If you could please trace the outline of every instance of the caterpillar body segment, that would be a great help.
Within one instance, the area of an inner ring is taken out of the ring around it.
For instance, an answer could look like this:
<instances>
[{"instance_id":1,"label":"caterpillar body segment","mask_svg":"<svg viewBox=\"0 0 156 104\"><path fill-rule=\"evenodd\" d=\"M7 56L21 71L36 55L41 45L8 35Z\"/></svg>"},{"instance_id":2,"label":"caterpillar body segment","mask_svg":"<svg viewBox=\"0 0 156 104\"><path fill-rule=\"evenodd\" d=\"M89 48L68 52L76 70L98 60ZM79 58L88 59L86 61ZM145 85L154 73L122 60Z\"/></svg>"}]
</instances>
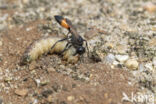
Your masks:
<instances>
[{"instance_id":1,"label":"caterpillar body segment","mask_svg":"<svg viewBox=\"0 0 156 104\"><path fill-rule=\"evenodd\" d=\"M38 59L41 55L49 53L54 54L52 53L56 53L60 54L63 51L66 46L67 42L66 40L64 41L58 42L51 50L51 47L58 41L62 39L58 37L54 37L50 36L48 37L42 38L33 42L26 50L24 53L24 54L21 60L21 65L23 65L29 63L34 60ZM69 63L74 63L78 61L79 57L79 55L74 55L76 52L76 50L73 46L69 48L69 49L62 53L63 57L63 59L67 61Z\"/></svg>"}]
</instances>

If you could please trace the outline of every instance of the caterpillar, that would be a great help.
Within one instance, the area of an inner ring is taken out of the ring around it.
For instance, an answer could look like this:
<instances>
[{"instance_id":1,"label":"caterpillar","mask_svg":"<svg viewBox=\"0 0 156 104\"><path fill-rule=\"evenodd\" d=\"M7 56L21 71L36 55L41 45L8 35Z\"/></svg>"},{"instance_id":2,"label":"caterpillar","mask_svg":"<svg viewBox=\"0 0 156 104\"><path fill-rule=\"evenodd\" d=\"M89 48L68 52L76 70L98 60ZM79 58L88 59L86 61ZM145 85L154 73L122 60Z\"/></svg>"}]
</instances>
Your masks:
<instances>
[{"instance_id":1,"label":"caterpillar","mask_svg":"<svg viewBox=\"0 0 156 104\"><path fill-rule=\"evenodd\" d=\"M21 59L21 63L19 64L24 65L33 61L34 60L38 59L41 55L49 53L51 54L55 53L59 53L58 54L62 52L66 46L67 42L68 44L67 40L59 42L51 49L51 48L58 40L62 40L61 39L60 37L59 37L50 36L46 37L39 39L35 41L31 44L30 45L27 49L26 47L26 50L23 55ZM62 53L63 57L64 61L65 60L69 63L76 63L78 61L79 57L79 55L74 55L76 52L76 50L73 46L69 48L69 49Z\"/></svg>"}]
</instances>

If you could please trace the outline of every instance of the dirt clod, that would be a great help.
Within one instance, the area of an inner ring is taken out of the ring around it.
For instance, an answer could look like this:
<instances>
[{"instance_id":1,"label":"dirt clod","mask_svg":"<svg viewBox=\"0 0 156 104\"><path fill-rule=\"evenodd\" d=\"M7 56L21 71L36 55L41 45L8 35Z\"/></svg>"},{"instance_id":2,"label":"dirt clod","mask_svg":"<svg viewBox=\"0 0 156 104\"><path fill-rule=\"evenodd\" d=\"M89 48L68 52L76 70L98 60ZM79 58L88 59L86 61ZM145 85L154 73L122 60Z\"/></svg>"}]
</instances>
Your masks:
<instances>
[{"instance_id":1,"label":"dirt clod","mask_svg":"<svg viewBox=\"0 0 156 104\"><path fill-rule=\"evenodd\" d=\"M26 96L28 93L28 89L16 89L15 91L15 95L16 94L20 96Z\"/></svg>"}]
</instances>

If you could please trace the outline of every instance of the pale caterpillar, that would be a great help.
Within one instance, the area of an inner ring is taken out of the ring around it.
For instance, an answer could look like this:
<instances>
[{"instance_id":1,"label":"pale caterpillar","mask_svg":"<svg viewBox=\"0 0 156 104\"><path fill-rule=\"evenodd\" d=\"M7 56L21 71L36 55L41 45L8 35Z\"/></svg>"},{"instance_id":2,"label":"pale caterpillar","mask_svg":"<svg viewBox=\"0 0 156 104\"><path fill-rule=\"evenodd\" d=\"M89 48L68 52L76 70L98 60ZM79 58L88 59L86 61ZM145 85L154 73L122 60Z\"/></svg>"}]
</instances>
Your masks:
<instances>
[{"instance_id":1,"label":"pale caterpillar","mask_svg":"<svg viewBox=\"0 0 156 104\"><path fill-rule=\"evenodd\" d=\"M68 44L67 40L59 42L54 46L55 47L51 49L51 48L58 40L62 40L61 39L60 37L48 36L49 37L45 37L35 41L28 47L24 53L24 55L22 57L21 61L21 65L29 63L34 60L38 59L41 55L48 53L58 53L58 54L62 52L66 46L67 42ZM63 57L63 59L67 61L69 63L74 63L78 61L79 57L79 55L74 55L76 52L76 50L72 45L69 49L62 53Z\"/></svg>"}]
</instances>

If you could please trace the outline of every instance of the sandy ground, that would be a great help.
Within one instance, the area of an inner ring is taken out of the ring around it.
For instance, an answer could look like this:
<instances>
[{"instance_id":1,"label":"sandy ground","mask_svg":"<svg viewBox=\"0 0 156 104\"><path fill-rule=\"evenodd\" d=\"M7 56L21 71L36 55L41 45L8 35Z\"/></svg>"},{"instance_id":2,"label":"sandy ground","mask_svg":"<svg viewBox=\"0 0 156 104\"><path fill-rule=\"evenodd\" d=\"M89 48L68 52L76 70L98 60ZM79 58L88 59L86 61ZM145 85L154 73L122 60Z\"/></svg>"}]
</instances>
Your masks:
<instances>
[{"instance_id":1,"label":"sandy ground","mask_svg":"<svg viewBox=\"0 0 156 104\"><path fill-rule=\"evenodd\" d=\"M5 76L3 81L2 79L2 83L4 83L4 87L1 90L1 96L6 104L10 102L14 104L25 104L32 103L35 98L38 99L38 103L43 103L47 104L48 103L47 99L50 95L53 103L66 104L74 104L72 103L79 104L89 104L89 103L93 104L97 103L98 104L103 104L103 103L107 104L112 102L116 103L117 102L121 102L122 96L123 98L122 92L128 93L135 92L137 88L136 86L130 86L128 83L130 75L125 71L118 69L111 69L109 66L102 63L98 63L94 62L90 63L87 62L83 63L79 62L78 64L74 65L69 65L61 64L61 58L56 55L49 55L43 56L36 61L31 63L26 66L19 66L20 59L26 47L28 47L31 42L40 37L40 33L36 30L37 24L42 23L42 21L37 22L30 23L22 27L18 27L3 33L6 34L2 36L4 43L1 51L3 55L2 57L3 61L1 63L2 72L4 68ZM22 90L23 89L27 89L28 91L26 95L22 96L18 96L15 92L16 89ZM40 84L41 83L45 83L45 85L37 85L35 80L41 80ZM31 27L35 27L30 31L27 32L25 29L31 26ZM68 101L68 96L72 96L75 98L71 101Z\"/></svg>"},{"instance_id":2,"label":"sandy ground","mask_svg":"<svg viewBox=\"0 0 156 104\"><path fill-rule=\"evenodd\" d=\"M32 1L30 0L5 0L7 1L0 0L0 77L0 104L136 104L154 104L154 99L156 90L156 80L155 76L156 72L155 65L156 61L156 37L155 39L156 31L155 25L156 2L153 0L144 2L144 0L140 0L137 2L134 0L118 0L114 1L110 0L96 0L86 1L82 0L76 1L63 0L53 1L47 0L43 1L37 0ZM89 48L93 58L88 58L86 52L81 61L75 64L67 64L60 55L54 54L49 54L43 55L38 59L26 65L22 66L19 65L21 57L29 45L37 39L47 36L60 36L67 33L67 31L57 24L53 16L58 14L62 15L70 19L77 29L77 30L81 36L85 37L89 44ZM136 100L131 100L132 93L137 96L138 92L142 94L141 96L147 95L148 100L142 97L142 101ZM130 99L125 98L126 94ZM97 62L98 58L101 60Z\"/></svg>"}]
</instances>

